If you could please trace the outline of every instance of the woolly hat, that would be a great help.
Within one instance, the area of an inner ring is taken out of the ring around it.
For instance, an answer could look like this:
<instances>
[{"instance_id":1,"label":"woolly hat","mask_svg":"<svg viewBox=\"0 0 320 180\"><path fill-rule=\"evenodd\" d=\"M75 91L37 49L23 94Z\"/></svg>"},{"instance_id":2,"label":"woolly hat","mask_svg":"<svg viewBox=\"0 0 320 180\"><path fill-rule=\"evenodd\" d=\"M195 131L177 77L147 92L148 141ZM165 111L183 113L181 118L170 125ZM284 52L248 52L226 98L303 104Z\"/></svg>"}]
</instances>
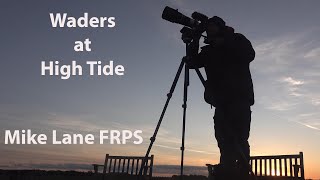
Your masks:
<instances>
[{"instance_id":1,"label":"woolly hat","mask_svg":"<svg viewBox=\"0 0 320 180\"><path fill-rule=\"evenodd\" d=\"M212 16L214 17L209 18L207 22L209 23L207 24L213 23L217 25L218 27L225 28L226 24L224 20L221 18L217 16Z\"/></svg>"}]
</instances>

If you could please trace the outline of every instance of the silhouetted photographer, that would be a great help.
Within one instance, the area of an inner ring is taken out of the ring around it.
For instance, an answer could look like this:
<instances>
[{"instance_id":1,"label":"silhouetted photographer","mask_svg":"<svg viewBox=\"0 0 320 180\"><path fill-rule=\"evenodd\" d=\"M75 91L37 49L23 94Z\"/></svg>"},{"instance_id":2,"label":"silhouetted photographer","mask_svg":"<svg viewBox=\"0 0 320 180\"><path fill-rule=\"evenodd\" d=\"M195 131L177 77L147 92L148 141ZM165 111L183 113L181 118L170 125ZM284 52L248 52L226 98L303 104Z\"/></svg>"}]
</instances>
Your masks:
<instances>
[{"instance_id":1,"label":"silhouetted photographer","mask_svg":"<svg viewBox=\"0 0 320 180\"><path fill-rule=\"evenodd\" d=\"M204 95L205 101L215 107L214 124L215 134L221 154L220 159L221 173L224 177L233 175L243 172L244 179L247 179L249 173L247 168L250 157L250 150L248 141L251 121L251 111L250 106L254 104L254 96L252 80L249 66L250 62L254 60L255 52L249 40L243 35L238 33L234 33L234 29L225 25L225 22L219 17L215 16L207 20L207 26L205 30L208 38L204 41L207 45L201 48L201 52L198 53L199 42L200 36L196 37L192 37L193 40L190 45L193 52L188 58L188 64L190 68L199 68L204 67L207 77L205 84L205 91Z\"/></svg>"},{"instance_id":2,"label":"silhouetted photographer","mask_svg":"<svg viewBox=\"0 0 320 180\"><path fill-rule=\"evenodd\" d=\"M249 164L250 154L250 150L248 141L251 121L251 111L250 107L254 104L254 98L253 87L249 65L255 56L255 52L250 42L244 35L234 32L233 28L226 26L225 22L219 17L215 16L211 18L195 11L190 18L171 8L166 6L162 14L162 18L173 23L184 25L180 32L182 33L182 39L186 46L186 55L181 62L169 92L167 95L167 99L152 137L150 139L150 143L140 169L139 176L141 176L148 157L156 137L165 113L183 68L185 69L184 82L183 103L182 140L180 149L181 151L181 159L180 178L183 179L184 150L187 98L189 82L189 70L194 68L205 88L204 98L206 102L215 107L214 124L215 134L220 150L220 164L216 165L208 165L210 176L217 180L241 179L245 180L249 179L249 172L253 175L252 171ZM199 54L199 41L201 37L205 37L205 42L207 45L202 47ZM198 68L204 67L207 77L205 81ZM203 32L207 32L207 37L203 36Z\"/></svg>"}]
</instances>

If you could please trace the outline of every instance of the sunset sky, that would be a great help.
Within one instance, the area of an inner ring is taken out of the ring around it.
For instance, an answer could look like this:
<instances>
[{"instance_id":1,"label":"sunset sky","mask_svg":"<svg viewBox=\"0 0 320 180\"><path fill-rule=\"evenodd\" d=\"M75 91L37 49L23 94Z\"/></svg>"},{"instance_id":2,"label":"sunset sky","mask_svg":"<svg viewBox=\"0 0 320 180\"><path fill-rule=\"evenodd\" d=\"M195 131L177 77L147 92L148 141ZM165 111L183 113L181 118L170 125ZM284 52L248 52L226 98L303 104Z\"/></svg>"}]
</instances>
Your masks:
<instances>
[{"instance_id":1,"label":"sunset sky","mask_svg":"<svg viewBox=\"0 0 320 180\"><path fill-rule=\"evenodd\" d=\"M251 41L256 52L256 59L250 64L254 86L256 103L253 107L250 139L251 155L271 155L304 153L305 171L306 178L320 178L320 35L320 1L315 0L303 1L294 0L244 1L199 1L185 0L167 1L163 0L107 1L63 1L35 0L29 1L3 0L0 6L1 65L0 70L0 169L15 168L57 168L70 165L71 169L83 164L102 163L106 153L113 155L144 155L149 143L149 139L154 130L181 59L185 53L185 48L180 36L181 25L170 23L160 18L165 6L170 6L189 16L195 11L211 16L217 15L221 17L238 32L242 33ZM212 116L215 110L203 101L203 86L195 73L191 72L187 112L185 164L190 165L203 166L207 163L218 163L219 151L214 135ZM142 130L144 142L140 145L135 145L130 142L125 145L96 144L92 145L4 145L5 130L21 130L30 129L35 133L43 133L51 136L52 130L56 130L60 133L74 133L99 135L99 130L108 129L125 130ZM181 77L169 106L151 153L155 155L155 164L176 165L180 164L180 151L182 119L182 102L183 82ZM57 76L41 76L41 61L57 61L63 64L69 64L74 60L80 64L86 61L100 60L103 64L112 61L125 67L125 74L121 76L74 76L67 80L62 80ZM67 13L71 16L80 17L86 12L91 16L115 17L116 26L112 28L52 28L49 13ZM74 42L86 39L92 40L92 52L74 52Z\"/></svg>"}]
</instances>

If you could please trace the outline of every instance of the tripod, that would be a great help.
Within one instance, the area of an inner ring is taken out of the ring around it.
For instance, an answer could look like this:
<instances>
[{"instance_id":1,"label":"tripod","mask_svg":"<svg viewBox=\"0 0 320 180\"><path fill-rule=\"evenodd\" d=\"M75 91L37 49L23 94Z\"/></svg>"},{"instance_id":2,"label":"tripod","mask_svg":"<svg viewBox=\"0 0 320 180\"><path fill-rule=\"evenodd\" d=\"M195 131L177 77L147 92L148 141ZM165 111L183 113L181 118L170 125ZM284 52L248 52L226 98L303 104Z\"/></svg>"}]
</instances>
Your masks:
<instances>
[{"instance_id":1,"label":"tripod","mask_svg":"<svg viewBox=\"0 0 320 180\"><path fill-rule=\"evenodd\" d=\"M180 64L169 92L167 95L167 99L161 114L155 130L153 135L150 139L150 143L144 158L141 164L141 167L139 173L139 178L141 177L143 170L145 167L146 162L154 142L155 142L157 134L168 106L180 76L183 68L183 66L185 71L184 78L184 83L183 102L183 106L182 104L183 111L183 115L182 134L182 138L180 150L181 150L181 162L180 171L181 179L183 176L184 154L185 146L184 148L185 136L186 115L187 105L187 98L189 82L189 67L187 63L187 59L190 54L189 46L192 40L193 39L187 38L183 38L183 42L185 43L186 47L186 55L188 56L183 57ZM205 81L199 69L195 69L198 76L203 84L204 86Z\"/></svg>"},{"instance_id":2,"label":"tripod","mask_svg":"<svg viewBox=\"0 0 320 180\"><path fill-rule=\"evenodd\" d=\"M182 131L181 148L180 146L181 154L180 175L180 179L183 179L184 151L185 149L184 145L185 139L186 110L187 110L187 98L189 82L189 70L190 70L189 66L187 62L191 54L190 44L192 40L191 38L182 38L182 39L186 46L186 56L182 58L182 59L175 77L170 89L169 93L167 95L167 99L166 101L158 122L155 130L153 135L150 139L150 143L144 158L141 164L141 168L140 169L138 178L140 179L141 176L147 162L148 157L154 142L155 142L156 137L164 116L167 108L170 101L183 68L184 67L185 72L184 77L184 81L183 104L182 106L183 110L183 118ZM239 144L240 143L234 142L236 143L236 147L241 157L245 162L249 162L245 156ZM199 69L195 67L195 70L199 78L204 86L205 86L205 81ZM256 178L251 168L249 163L247 163L246 165L245 163L246 168L251 175L256 179Z\"/></svg>"}]
</instances>

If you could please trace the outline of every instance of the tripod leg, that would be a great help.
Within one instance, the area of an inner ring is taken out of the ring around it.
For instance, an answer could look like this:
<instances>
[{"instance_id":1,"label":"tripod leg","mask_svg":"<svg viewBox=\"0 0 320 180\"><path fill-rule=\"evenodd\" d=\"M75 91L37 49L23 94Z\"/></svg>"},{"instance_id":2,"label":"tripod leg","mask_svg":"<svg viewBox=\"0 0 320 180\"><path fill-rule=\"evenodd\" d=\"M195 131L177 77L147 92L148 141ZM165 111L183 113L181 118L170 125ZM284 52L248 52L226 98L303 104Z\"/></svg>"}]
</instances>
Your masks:
<instances>
[{"instance_id":1,"label":"tripod leg","mask_svg":"<svg viewBox=\"0 0 320 180\"><path fill-rule=\"evenodd\" d=\"M182 107L183 109L183 121L182 132L182 136L181 151L181 161L180 174L180 178L183 179L183 174L184 156L184 152L185 146L184 148L185 136L185 132L186 116L187 104L187 100L189 81L189 69L187 63L185 66L185 71L184 86L183 103Z\"/></svg>"},{"instance_id":2,"label":"tripod leg","mask_svg":"<svg viewBox=\"0 0 320 180\"><path fill-rule=\"evenodd\" d=\"M205 81L199 69L197 67L195 70L199 78L203 85L204 87L205 85Z\"/></svg>"},{"instance_id":3,"label":"tripod leg","mask_svg":"<svg viewBox=\"0 0 320 180\"><path fill-rule=\"evenodd\" d=\"M164 116L169 103L176 86L177 83L183 68L184 64L185 64L183 59L180 64L177 72L171 87L169 92L167 95L167 99L161 114L155 130L153 135L150 139L150 143L144 158L141 164L141 166L139 172L139 180L142 175L142 173L145 167L145 165L148 161L148 157L154 142Z\"/></svg>"}]
</instances>

